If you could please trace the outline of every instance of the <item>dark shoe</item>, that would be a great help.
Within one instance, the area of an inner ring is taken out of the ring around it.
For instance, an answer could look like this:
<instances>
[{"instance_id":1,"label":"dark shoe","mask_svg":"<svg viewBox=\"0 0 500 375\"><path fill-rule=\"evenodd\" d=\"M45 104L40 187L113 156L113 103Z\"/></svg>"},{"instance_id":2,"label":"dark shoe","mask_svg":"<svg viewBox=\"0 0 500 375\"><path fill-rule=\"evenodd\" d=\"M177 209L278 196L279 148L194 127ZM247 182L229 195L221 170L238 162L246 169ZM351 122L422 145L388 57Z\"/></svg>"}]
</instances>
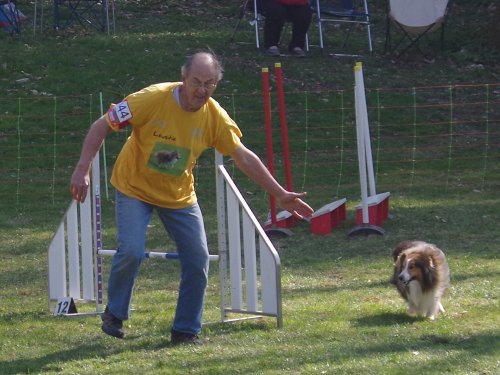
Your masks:
<instances>
[{"instance_id":1,"label":"dark shoe","mask_svg":"<svg viewBox=\"0 0 500 375\"><path fill-rule=\"evenodd\" d=\"M291 51L292 55L296 56L297 57L305 57L306 55L302 48L298 47L294 47Z\"/></svg>"},{"instance_id":2,"label":"dark shoe","mask_svg":"<svg viewBox=\"0 0 500 375\"><path fill-rule=\"evenodd\" d=\"M118 338L123 338L124 336L123 323L121 319L116 318L109 310L107 306L105 310L101 317L102 321L102 325L101 327L103 332L111 336Z\"/></svg>"},{"instance_id":3,"label":"dark shoe","mask_svg":"<svg viewBox=\"0 0 500 375\"><path fill-rule=\"evenodd\" d=\"M174 345L188 344L197 345L202 345L202 343L198 336L194 334L185 333L172 330L171 333L171 343Z\"/></svg>"},{"instance_id":4,"label":"dark shoe","mask_svg":"<svg viewBox=\"0 0 500 375\"><path fill-rule=\"evenodd\" d=\"M280 56L280 51L278 47L276 46L270 46L266 51L267 54L271 56Z\"/></svg>"}]
</instances>

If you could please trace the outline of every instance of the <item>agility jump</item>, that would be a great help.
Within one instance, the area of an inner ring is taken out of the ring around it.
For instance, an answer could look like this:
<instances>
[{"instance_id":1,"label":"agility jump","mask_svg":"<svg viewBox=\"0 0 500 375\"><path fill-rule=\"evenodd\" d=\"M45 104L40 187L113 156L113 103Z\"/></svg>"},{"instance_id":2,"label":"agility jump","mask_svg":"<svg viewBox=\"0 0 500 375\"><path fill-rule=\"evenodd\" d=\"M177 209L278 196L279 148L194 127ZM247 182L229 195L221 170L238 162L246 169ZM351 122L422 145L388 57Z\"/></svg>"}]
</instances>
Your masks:
<instances>
[{"instance_id":1,"label":"agility jump","mask_svg":"<svg viewBox=\"0 0 500 375\"><path fill-rule=\"evenodd\" d=\"M210 260L219 262L221 322L225 322L266 317L275 317L278 328L283 326L281 291L281 267L279 255L223 165L223 156L216 151L215 156L218 239L218 254L210 254ZM49 246L48 253L48 268L49 272L48 289L49 310L55 315L75 316L101 314L103 310L103 256L113 255L117 250L103 248L102 237L99 152L92 163L91 198L82 203L72 202L66 212ZM147 252L145 258L177 259L177 253ZM95 311L78 313L76 303L95 303ZM233 314L240 315L236 319Z\"/></svg>"}]
</instances>

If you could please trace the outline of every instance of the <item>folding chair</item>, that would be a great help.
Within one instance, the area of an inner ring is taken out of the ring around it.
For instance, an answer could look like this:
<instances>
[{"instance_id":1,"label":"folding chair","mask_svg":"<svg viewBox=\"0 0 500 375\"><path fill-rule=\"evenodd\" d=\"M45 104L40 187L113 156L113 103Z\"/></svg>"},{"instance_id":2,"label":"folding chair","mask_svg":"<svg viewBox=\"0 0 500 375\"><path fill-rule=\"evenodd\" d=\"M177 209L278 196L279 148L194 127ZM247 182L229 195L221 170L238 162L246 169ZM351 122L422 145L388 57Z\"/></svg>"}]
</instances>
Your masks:
<instances>
[{"instance_id":1,"label":"folding chair","mask_svg":"<svg viewBox=\"0 0 500 375\"><path fill-rule=\"evenodd\" d=\"M240 11L238 20L233 30L230 40L230 42L234 42L234 38L238 30L242 20L246 18L248 13L250 14L249 23L253 27L255 32L255 36L256 48L260 49L259 26L259 22L263 16L259 12L259 0L245 0L240 7Z\"/></svg>"},{"instance_id":2,"label":"folding chair","mask_svg":"<svg viewBox=\"0 0 500 375\"><path fill-rule=\"evenodd\" d=\"M0 1L0 28L2 28L11 35L18 34L21 32L21 23L27 20L27 17L18 9L13 1L8 0L4 1Z\"/></svg>"},{"instance_id":3,"label":"folding chair","mask_svg":"<svg viewBox=\"0 0 500 375\"><path fill-rule=\"evenodd\" d=\"M240 11L238 20L233 30L230 40L230 42L234 42L234 38L238 30L242 20L243 20L247 17L247 13L249 13L249 24L254 28L255 36L255 40L256 48L260 50L260 23L265 20L265 16L262 10L264 0L245 0L240 7ZM283 30L281 37L282 38L286 33L288 25L287 21ZM309 43L308 36L306 33L306 51L309 51Z\"/></svg>"},{"instance_id":4,"label":"folding chair","mask_svg":"<svg viewBox=\"0 0 500 375\"><path fill-rule=\"evenodd\" d=\"M386 32L385 51L393 54L398 58L413 48L420 52L425 58L431 58L435 57L436 53L433 47L430 52L423 51L423 41L427 40L429 47L431 44L429 37L431 33L440 31L440 38L441 52L444 48L444 29L449 0L389 0L389 8L387 14L387 23ZM395 44L392 44L392 33L398 33L400 37Z\"/></svg>"},{"instance_id":5,"label":"folding chair","mask_svg":"<svg viewBox=\"0 0 500 375\"><path fill-rule=\"evenodd\" d=\"M103 32L105 31L110 32L110 16L109 12L111 9L111 22L114 29L114 0L54 0L54 30L62 30L76 23L78 23L85 28L89 26L99 31Z\"/></svg>"},{"instance_id":6,"label":"folding chair","mask_svg":"<svg viewBox=\"0 0 500 375\"><path fill-rule=\"evenodd\" d=\"M370 14L368 8L367 0L312 0L311 6L317 17L317 23L319 35L319 39L321 51L323 51L324 47L323 23L329 23L346 24L349 26L345 36L342 48L346 46L348 40L351 32L354 26L359 25L366 26L369 50L371 53L373 49L372 46L371 25Z\"/></svg>"}]
</instances>

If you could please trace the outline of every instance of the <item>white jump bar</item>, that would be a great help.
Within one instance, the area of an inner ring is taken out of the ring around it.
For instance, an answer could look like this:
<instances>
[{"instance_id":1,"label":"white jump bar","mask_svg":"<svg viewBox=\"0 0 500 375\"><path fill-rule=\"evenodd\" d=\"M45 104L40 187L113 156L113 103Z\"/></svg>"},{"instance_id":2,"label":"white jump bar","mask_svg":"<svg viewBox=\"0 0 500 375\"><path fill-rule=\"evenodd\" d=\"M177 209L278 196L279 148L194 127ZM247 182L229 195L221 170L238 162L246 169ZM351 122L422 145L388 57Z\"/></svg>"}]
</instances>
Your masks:
<instances>
[{"instance_id":1,"label":"white jump bar","mask_svg":"<svg viewBox=\"0 0 500 375\"><path fill-rule=\"evenodd\" d=\"M174 259L178 259L179 257L178 253L155 252L154 252L150 251L152 252L145 252L145 257L148 258L159 258ZM111 256L115 254L117 250L111 249L103 249L98 251L99 256L100 255L104 255ZM218 261L219 259L219 255L209 255L209 260L212 261Z\"/></svg>"}]
</instances>

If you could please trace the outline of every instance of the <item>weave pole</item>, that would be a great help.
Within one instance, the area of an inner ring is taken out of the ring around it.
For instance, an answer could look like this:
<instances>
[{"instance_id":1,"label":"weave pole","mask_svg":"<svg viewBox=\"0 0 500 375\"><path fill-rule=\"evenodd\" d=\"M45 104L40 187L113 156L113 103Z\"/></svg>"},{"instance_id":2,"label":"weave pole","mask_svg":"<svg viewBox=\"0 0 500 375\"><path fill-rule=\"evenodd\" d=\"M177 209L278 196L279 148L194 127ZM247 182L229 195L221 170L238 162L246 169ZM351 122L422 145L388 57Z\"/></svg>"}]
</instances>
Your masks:
<instances>
[{"instance_id":1,"label":"weave pole","mask_svg":"<svg viewBox=\"0 0 500 375\"><path fill-rule=\"evenodd\" d=\"M262 68L261 72L262 84L263 105L264 111L264 120L266 139L266 148L267 166L270 173L274 176L275 172L274 165L273 136L272 131L271 100L270 95L269 72L269 68ZM276 224L276 205L274 197L270 195L269 199L270 203L270 219L273 226L277 225Z\"/></svg>"},{"instance_id":2,"label":"weave pole","mask_svg":"<svg viewBox=\"0 0 500 375\"><path fill-rule=\"evenodd\" d=\"M283 80L281 63L275 63L275 73L277 89L279 115L282 140L283 156L285 171L286 186L288 191L293 191L293 187L291 169L290 154L288 140L288 128L286 116L285 95L284 96Z\"/></svg>"},{"instance_id":3,"label":"weave pole","mask_svg":"<svg viewBox=\"0 0 500 375\"><path fill-rule=\"evenodd\" d=\"M270 87L269 80L269 68L262 68L262 89L264 113L264 120L266 139L266 153L268 165L268 169L271 175L275 176L273 140L273 135L271 109ZM293 217L288 211L283 211L278 214L277 215L275 198L270 195L270 219L266 221L264 226L268 235L287 236L291 236L292 232L287 227L292 226L288 223L293 222ZM287 179L287 188L291 191L291 179ZM279 69L280 75L280 83L282 86L281 69ZM288 137L286 134L286 142L288 145ZM281 91L283 96L283 90L281 86ZM281 127L283 131L283 121ZM283 102L284 104L284 98L282 98ZM286 126L286 119L285 121L285 128Z\"/></svg>"}]
</instances>

